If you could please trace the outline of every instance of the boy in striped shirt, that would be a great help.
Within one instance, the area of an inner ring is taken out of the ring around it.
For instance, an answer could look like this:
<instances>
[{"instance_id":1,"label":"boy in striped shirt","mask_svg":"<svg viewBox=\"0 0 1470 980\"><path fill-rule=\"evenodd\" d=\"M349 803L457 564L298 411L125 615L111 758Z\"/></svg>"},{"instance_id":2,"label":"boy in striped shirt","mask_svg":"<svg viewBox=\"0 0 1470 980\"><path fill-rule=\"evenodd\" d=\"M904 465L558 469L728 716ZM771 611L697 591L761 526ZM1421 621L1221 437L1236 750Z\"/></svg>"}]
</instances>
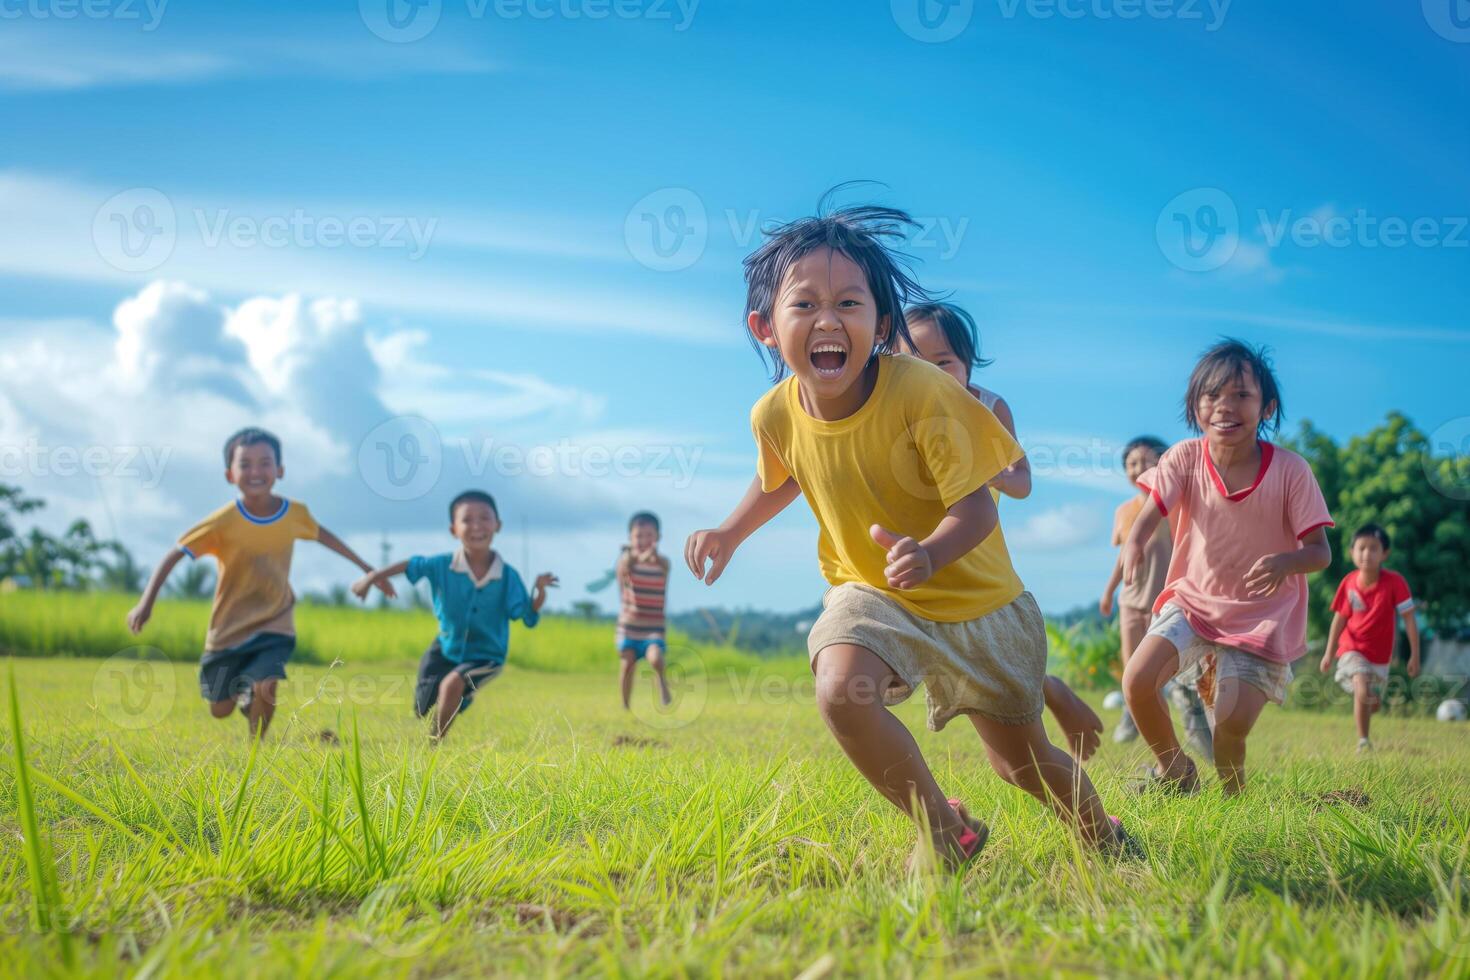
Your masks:
<instances>
[{"instance_id":1,"label":"boy in striped shirt","mask_svg":"<svg viewBox=\"0 0 1470 980\"><path fill-rule=\"evenodd\" d=\"M665 598L670 561L657 552L660 530L659 519L647 511L634 514L629 523L629 543L624 546L616 567L616 576L622 596L615 637L615 642L621 661L620 683L623 706L629 710L636 662L645 658L656 674L662 703L667 706L672 701L665 674L667 647L666 637Z\"/></svg>"}]
</instances>

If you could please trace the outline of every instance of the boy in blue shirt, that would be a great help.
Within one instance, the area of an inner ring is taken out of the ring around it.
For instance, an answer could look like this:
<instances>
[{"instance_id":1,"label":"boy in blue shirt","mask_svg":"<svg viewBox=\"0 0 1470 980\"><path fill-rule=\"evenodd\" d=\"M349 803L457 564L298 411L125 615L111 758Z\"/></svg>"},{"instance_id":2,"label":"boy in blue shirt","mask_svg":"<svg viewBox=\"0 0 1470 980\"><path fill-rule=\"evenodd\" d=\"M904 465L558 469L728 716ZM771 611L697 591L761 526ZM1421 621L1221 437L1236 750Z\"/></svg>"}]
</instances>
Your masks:
<instances>
[{"instance_id":1,"label":"boy in blue shirt","mask_svg":"<svg viewBox=\"0 0 1470 980\"><path fill-rule=\"evenodd\" d=\"M468 491L457 496L450 505L451 533L461 543L457 552L429 557L416 556L371 572L354 584L353 593L364 600L370 590L402 572L412 584L428 579L440 632L421 659L415 695L415 712L422 718L437 704L432 741L443 739L456 715L469 707L478 688L499 675L507 658L510 620L522 620L528 628L537 625L548 587L558 585L557 577L545 572L536 578L531 596L518 573L490 548L501 524L494 498L482 491Z\"/></svg>"}]
</instances>

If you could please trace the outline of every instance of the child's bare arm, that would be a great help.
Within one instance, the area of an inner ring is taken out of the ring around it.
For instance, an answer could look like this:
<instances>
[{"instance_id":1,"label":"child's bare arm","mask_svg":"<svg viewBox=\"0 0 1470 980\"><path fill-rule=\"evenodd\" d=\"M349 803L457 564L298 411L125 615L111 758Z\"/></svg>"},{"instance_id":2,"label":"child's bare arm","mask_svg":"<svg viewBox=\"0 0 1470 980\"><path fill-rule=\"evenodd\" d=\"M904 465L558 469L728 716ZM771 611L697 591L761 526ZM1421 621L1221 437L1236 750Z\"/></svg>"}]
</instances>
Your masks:
<instances>
[{"instance_id":1,"label":"child's bare arm","mask_svg":"<svg viewBox=\"0 0 1470 980\"><path fill-rule=\"evenodd\" d=\"M151 616L152 610L157 598L173 569L186 554L182 548L176 547L169 551L161 561L150 578L138 603L128 614L127 625L134 635L141 633Z\"/></svg>"},{"instance_id":2,"label":"child's bare arm","mask_svg":"<svg viewBox=\"0 0 1470 980\"><path fill-rule=\"evenodd\" d=\"M741 500L719 528L696 531L686 540L685 559L692 573L709 585L718 579L739 545L753 533L792 503L801 493L799 485L791 478L769 494L762 490L760 478L756 477ZM709 565L707 574L705 570L707 561Z\"/></svg>"},{"instance_id":3,"label":"child's bare arm","mask_svg":"<svg viewBox=\"0 0 1470 980\"><path fill-rule=\"evenodd\" d=\"M1249 598L1258 598L1272 595L1289 576L1304 575L1325 569L1331 563L1331 552L1324 528L1319 527L1306 535L1302 540L1302 547L1294 551L1264 556L1256 562L1245 578Z\"/></svg>"},{"instance_id":4,"label":"child's bare arm","mask_svg":"<svg viewBox=\"0 0 1470 980\"><path fill-rule=\"evenodd\" d=\"M873 525L870 532L877 543L888 549L885 575L890 587L902 589L913 588L927 580L937 571L975 548L994 530L998 523L998 510L987 486L983 486L953 504L931 534L922 541L898 535L879 525Z\"/></svg>"},{"instance_id":5,"label":"child's bare arm","mask_svg":"<svg viewBox=\"0 0 1470 980\"><path fill-rule=\"evenodd\" d=\"M344 542L325 527L318 527L318 540L323 546L347 559L366 573L370 573L374 571L373 567L359 556ZM396 598L396 592L386 576L377 579L372 583L379 588L390 598Z\"/></svg>"},{"instance_id":6,"label":"child's bare arm","mask_svg":"<svg viewBox=\"0 0 1470 980\"><path fill-rule=\"evenodd\" d=\"M371 569L351 587L351 591L361 600L365 600L372 588L377 587L382 588L389 579L406 571L409 564L408 560L403 560L375 570ZM384 589L385 593L391 596L397 594L389 587Z\"/></svg>"},{"instance_id":7,"label":"child's bare arm","mask_svg":"<svg viewBox=\"0 0 1470 980\"><path fill-rule=\"evenodd\" d=\"M1339 613L1335 613L1329 629L1329 633L1320 667L1321 672L1325 673L1331 668L1338 642L1347 620Z\"/></svg>"},{"instance_id":8,"label":"child's bare arm","mask_svg":"<svg viewBox=\"0 0 1470 980\"><path fill-rule=\"evenodd\" d=\"M1024 456L990 481L990 485L1011 498L1022 499L1028 497L1032 489L1032 474L1028 459ZM1017 438L1013 412L1003 398L997 400L994 412L996 417L1008 431L1012 438Z\"/></svg>"},{"instance_id":9,"label":"child's bare arm","mask_svg":"<svg viewBox=\"0 0 1470 980\"><path fill-rule=\"evenodd\" d=\"M1156 503L1152 506L1145 506L1135 521L1125 542L1121 556L1122 581L1126 584L1132 585L1136 573L1143 560L1145 544L1152 536L1165 516Z\"/></svg>"},{"instance_id":10,"label":"child's bare arm","mask_svg":"<svg viewBox=\"0 0 1470 980\"><path fill-rule=\"evenodd\" d=\"M538 575L534 583L531 601L531 607L533 611L539 613L547 598L547 588L559 586L559 580L556 575L548 572Z\"/></svg>"},{"instance_id":11,"label":"child's bare arm","mask_svg":"<svg viewBox=\"0 0 1470 980\"><path fill-rule=\"evenodd\" d=\"M1113 610L1114 594L1121 583L1123 575L1122 562L1122 554L1121 551L1115 561L1113 568L1099 604L1099 611L1104 618L1111 617Z\"/></svg>"},{"instance_id":12,"label":"child's bare arm","mask_svg":"<svg viewBox=\"0 0 1470 980\"><path fill-rule=\"evenodd\" d=\"M1410 677L1417 677L1421 669L1420 648L1420 637L1415 614L1412 608L1400 614L1403 620L1410 647L1410 657L1407 669Z\"/></svg>"}]
</instances>

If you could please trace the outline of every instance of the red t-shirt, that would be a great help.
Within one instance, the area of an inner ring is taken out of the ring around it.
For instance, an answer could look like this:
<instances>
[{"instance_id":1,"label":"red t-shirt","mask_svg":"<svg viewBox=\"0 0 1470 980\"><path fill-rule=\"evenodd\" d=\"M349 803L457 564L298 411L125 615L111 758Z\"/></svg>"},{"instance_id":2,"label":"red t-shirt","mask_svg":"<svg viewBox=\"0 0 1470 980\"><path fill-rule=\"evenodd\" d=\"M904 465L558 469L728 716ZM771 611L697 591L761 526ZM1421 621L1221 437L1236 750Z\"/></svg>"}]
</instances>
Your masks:
<instances>
[{"instance_id":1,"label":"red t-shirt","mask_svg":"<svg viewBox=\"0 0 1470 980\"><path fill-rule=\"evenodd\" d=\"M1407 582L1400 574L1383 568L1377 581L1371 588L1359 584L1359 572L1355 570L1345 576L1338 588L1331 607L1334 612L1344 617L1346 624L1339 641L1337 656L1356 651L1373 664L1386 664L1390 662L1396 631L1396 615L1407 613L1415 606Z\"/></svg>"}]
</instances>

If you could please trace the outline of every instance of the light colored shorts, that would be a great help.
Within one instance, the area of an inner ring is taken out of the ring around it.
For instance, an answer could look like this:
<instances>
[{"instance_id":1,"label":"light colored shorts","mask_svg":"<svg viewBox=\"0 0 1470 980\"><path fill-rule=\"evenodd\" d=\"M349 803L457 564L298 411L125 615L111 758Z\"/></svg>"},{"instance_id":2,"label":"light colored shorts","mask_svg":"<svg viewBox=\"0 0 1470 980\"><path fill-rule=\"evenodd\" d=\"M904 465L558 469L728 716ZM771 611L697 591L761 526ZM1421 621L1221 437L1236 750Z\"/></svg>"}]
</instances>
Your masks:
<instances>
[{"instance_id":1,"label":"light colored shorts","mask_svg":"<svg viewBox=\"0 0 1470 980\"><path fill-rule=\"evenodd\" d=\"M1213 644L1199 637L1190 626L1183 610L1173 603L1166 603L1154 620L1147 635L1163 637L1177 649L1179 660L1179 671L1175 678L1177 682L1196 688L1207 707L1213 709L1216 686L1220 680L1233 679L1249 684L1264 693L1270 701L1279 705L1284 702L1292 675L1290 665L1268 660L1241 649Z\"/></svg>"},{"instance_id":2,"label":"light colored shorts","mask_svg":"<svg viewBox=\"0 0 1470 980\"><path fill-rule=\"evenodd\" d=\"M972 713L1000 723L1019 725L1036 721L1042 714L1047 642L1043 618L1033 597L1027 591L1005 606L977 619L959 622L938 622L915 615L883 592L863 584L847 583L830 588L823 597L823 611L807 638L812 669L823 648L838 644L851 644L871 650L899 676L882 695L885 705L904 702L922 682L926 687L929 729L939 731L956 715Z\"/></svg>"},{"instance_id":3,"label":"light colored shorts","mask_svg":"<svg viewBox=\"0 0 1470 980\"><path fill-rule=\"evenodd\" d=\"M1374 664L1361 653L1354 650L1340 654L1336 662L1336 668L1334 679L1347 693L1352 694L1355 690L1353 677L1360 674L1370 675L1370 688L1376 691L1381 691L1388 678L1390 669L1388 664Z\"/></svg>"}]
</instances>

